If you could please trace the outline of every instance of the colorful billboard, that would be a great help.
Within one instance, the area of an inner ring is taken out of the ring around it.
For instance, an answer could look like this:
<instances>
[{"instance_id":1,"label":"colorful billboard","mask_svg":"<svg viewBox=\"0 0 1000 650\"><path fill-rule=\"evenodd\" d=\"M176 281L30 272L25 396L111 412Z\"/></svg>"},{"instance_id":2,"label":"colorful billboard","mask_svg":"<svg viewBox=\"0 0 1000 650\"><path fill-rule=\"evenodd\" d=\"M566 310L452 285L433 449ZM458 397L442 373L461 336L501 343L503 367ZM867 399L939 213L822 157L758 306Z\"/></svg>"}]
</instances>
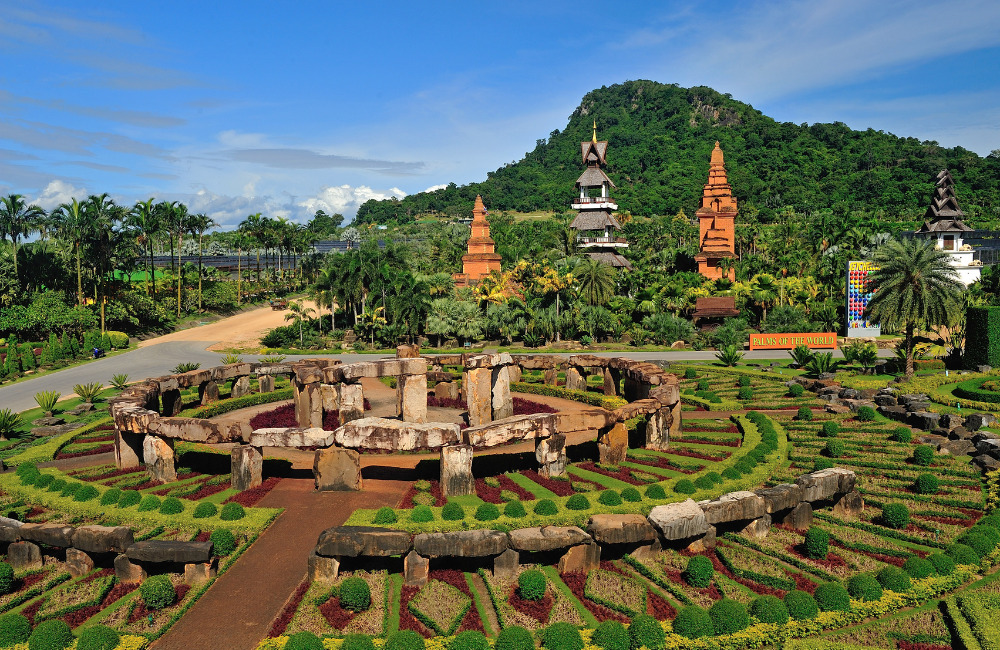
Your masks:
<instances>
[{"instance_id":1,"label":"colorful billboard","mask_svg":"<svg viewBox=\"0 0 1000 650\"><path fill-rule=\"evenodd\" d=\"M763 349L792 349L799 345L804 345L812 349L836 349L837 339L837 333L776 333L750 334L749 340L750 350Z\"/></svg>"},{"instance_id":2,"label":"colorful billboard","mask_svg":"<svg viewBox=\"0 0 1000 650\"><path fill-rule=\"evenodd\" d=\"M869 261L849 261L847 265L846 282L846 336L851 337L878 337L881 333L881 326L865 319L864 312L873 293L873 288L869 280L869 274L877 268Z\"/></svg>"}]
</instances>

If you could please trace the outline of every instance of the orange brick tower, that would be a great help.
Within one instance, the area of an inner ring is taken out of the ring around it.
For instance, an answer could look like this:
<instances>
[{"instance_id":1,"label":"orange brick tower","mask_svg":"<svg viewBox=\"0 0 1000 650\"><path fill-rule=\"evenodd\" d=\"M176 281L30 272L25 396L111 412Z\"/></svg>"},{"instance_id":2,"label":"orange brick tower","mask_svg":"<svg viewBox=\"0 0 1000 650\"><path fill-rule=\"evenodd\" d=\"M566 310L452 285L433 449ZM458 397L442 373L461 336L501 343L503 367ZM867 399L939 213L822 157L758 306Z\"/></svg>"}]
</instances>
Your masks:
<instances>
[{"instance_id":1,"label":"orange brick tower","mask_svg":"<svg viewBox=\"0 0 1000 650\"><path fill-rule=\"evenodd\" d=\"M473 220L471 224L471 235L467 244L467 254L462 257L463 267L463 273L453 275L457 287L473 285L493 271L501 271L501 256L495 252L495 242L490 236L490 228L486 217L487 211L483 203L481 196L477 195L473 211Z\"/></svg>"},{"instance_id":2,"label":"orange brick tower","mask_svg":"<svg viewBox=\"0 0 1000 650\"><path fill-rule=\"evenodd\" d=\"M731 267L724 271L719 262L727 258L735 258L735 236L734 232L735 218L738 213L737 203L727 179L724 163L723 153L717 141L711 157L708 182L704 186L701 207L695 212L699 219L700 233L700 251L696 258L699 273L711 280L719 279L724 276L731 280L735 281L735 270Z\"/></svg>"}]
</instances>

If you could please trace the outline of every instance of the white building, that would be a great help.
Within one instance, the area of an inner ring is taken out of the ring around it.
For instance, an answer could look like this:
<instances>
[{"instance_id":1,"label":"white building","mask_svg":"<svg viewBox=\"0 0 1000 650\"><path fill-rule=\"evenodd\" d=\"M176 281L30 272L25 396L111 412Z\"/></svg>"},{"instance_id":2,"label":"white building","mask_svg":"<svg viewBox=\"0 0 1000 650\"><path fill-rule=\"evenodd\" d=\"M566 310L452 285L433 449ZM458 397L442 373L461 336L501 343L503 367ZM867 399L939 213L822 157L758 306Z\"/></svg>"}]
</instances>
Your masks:
<instances>
[{"instance_id":1,"label":"white building","mask_svg":"<svg viewBox=\"0 0 1000 650\"><path fill-rule=\"evenodd\" d=\"M915 232L915 236L926 239L934 239L936 248L948 254L950 263L955 269L962 283L967 287L981 278L982 262L976 258L976 253L972 246L964 243L964 238L975 231L963 222L964 215L959 206L953 190L954 181L946 169L937 174L935 190L926 214L927 219L921 227Z\"/></svg>"}]
</instances>

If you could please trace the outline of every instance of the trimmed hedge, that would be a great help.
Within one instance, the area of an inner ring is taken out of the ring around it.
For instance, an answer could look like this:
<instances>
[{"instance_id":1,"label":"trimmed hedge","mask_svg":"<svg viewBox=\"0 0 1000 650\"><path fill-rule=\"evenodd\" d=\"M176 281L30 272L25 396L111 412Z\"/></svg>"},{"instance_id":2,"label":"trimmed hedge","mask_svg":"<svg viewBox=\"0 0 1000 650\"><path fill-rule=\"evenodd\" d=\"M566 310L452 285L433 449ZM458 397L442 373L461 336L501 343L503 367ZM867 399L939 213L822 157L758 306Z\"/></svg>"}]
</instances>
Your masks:
<instances>
[{"instance_id":1,"label":"trimmed hedge","mask_svg":"<svg viewBox=\"0 0 1000 650\"><path fill-rule=\"evenodd\" d=\"M974 368L979 365L989 365L995 367L1000 367L1000 307L968 307L966 313L966 341L964 358L967 367Z\"/></svg>"}]
</instances>

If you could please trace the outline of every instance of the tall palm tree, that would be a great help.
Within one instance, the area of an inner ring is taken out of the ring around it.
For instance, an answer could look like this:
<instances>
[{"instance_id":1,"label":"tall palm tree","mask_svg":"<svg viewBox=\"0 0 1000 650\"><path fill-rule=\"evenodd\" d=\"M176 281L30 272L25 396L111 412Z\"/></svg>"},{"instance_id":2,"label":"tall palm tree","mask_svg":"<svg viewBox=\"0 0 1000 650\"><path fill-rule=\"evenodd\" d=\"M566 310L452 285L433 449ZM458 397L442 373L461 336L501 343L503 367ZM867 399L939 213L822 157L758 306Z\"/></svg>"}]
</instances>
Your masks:
<instances>
[{"instance_id":1,"label":"tall palm tree","mask_svg":"<svg viewBox=\"0 0 1000 650\"><path fill-rule=\"evenodd\" d=\"M11 194L6 197L0 198L0 232L5 237L11 239L13 246L13 255L15 279L16 285L20 288L20 279L18 265L18 240L22 237L26 237L37 230L40 222L45 215L45 211L37 205L28 205L21 194Z\"/></svg>"},{"instance_id":2,"label":"tall palm tree","mask_svg":"<svg viewBox=\"0 0 1000 650\"><path fill-rule=\"evenodd\" d=\"M908 380L913 378L914 334L917 328L934 328L948 322L949 312L961 308L963 290L954 269L949 263L947 253L935 249L932 241L911 239L904 242L890 240L875 251L872 261L876 268L868 276L874 292L865 310L865 318L889 328L904 328L906 356L906 376Z\"/></svg>"},{"instance_id":3,"label":"tall palm tree","mask_svg":"<svg viewBox=\"0 0 1000 650\"><path fill-rule=\"evenodd\" d=\"M192 216L189 223L190 231L198 236L198 309L202 310L202 269L203 239L204 233L211 228L218 227L219 224L205 214L198 214Z\"/></svg>"},{"instance_id":4,"label":"tall palm tree","mask_svg":"<svg viewBox=\"0 0 1000 650\"><path fill-rule=\"evenodd\" d=\"M90 233L94 226L91 216L77 200L76 198L72 198L71 202L61 204L52 214L55 220L57 230L63 238L71 243L75 251L77 283L77 303L82 305L84 300L82 284L82 258L81 247L84 240Z\"/></svg>"},{"instance_id":5,"label":"tall palm tree","mask_svg":"<svg viewBox=\"0 0 1000 650\"><path fill-rule=\"evenodd\" d=\"M776 279L774 276L768 273L758 273L751 280L751 292L754 302L762 308L763 319L767 319L767 309L778 299L779 291Z\"/></svg>"},{"instance_id":6,"label":"tall palm tree","mask_svg":"<svg viewBox=\"0 0 1000 650\"><path fill-rule=\"evenodd\" d=\"M255 244L257 263L257 280L260 281L260 275L261 271L260 264L260 250L263 240L263 234L266 229L266 224L265 220L260 213L256 213L249 216L240 223L238 227L240 231L244 232Z\"/></svg>"},{"instance_id":7,"label":"tall palm tree","mask_svg":"<svg viewBox=\"0 0 1000 650\"><path fill-rule=\"evenodd\" d=\"M155 279L154 253L153 249L154 237L163 231L163 224L161 218L162 214L153 203L153 197L144 202L137 202L132 209L129 216L130 223L137 231L137 243L148 249L149 257L149 268L147 278L147 291L155 302L156 298Z\"/></svg>"},{"instance_id":8,"label":"tall palm tree","mask_svg":"<svg viewBox=\"0 0 1000 650\"><path fill-rule=\"evenodd\" d=\"M605 305L615 293L617 273L614 268L588 257L575 267L574 276L579 283L581 294L588 305Z\"/></svg>"},{"instance_id":9,"label":"tall palm tree","mask_svg":"<svg viewBox=\"0 0 1000 650\"><path fill-rule=\"evenodd\" d=\"M182 257L182 242L184 233L191 232L192 216L188 212L187 206L182 203L174 202L168 218L168 229L173 237L175 234L177 238L177 308L176 315L180 319L182 307L182 284L184 275Z\"/></svg>"},{"instance_id":10,"label":"tall palm tree","mask_svg":"<svg viewBox=\"0 0 1000 650\"><path fill-rule=\"evenodd\" d=\"M313 287L313 293L318 307L322 308L326 306L330 307L331 317L331 330L335 330L335 310L337 306L337 287L338 277L335 269L330 266L321 270Z\"/></svg>"},{"instance_id":11,"label":"tall palm tree","mask_svg":"<svg viewBox=\"0 0 1000 650\"><path fill-rule=\"evenodd\" d=\"M300 345L304 345L303 322L308 320L311 321L312 317L316 314L315 310L305 305L304 301L293 301L288 304L289 313L285 315L285 320L292 320L299 326L300 334Z\"/></svg>"}]
</instances>

